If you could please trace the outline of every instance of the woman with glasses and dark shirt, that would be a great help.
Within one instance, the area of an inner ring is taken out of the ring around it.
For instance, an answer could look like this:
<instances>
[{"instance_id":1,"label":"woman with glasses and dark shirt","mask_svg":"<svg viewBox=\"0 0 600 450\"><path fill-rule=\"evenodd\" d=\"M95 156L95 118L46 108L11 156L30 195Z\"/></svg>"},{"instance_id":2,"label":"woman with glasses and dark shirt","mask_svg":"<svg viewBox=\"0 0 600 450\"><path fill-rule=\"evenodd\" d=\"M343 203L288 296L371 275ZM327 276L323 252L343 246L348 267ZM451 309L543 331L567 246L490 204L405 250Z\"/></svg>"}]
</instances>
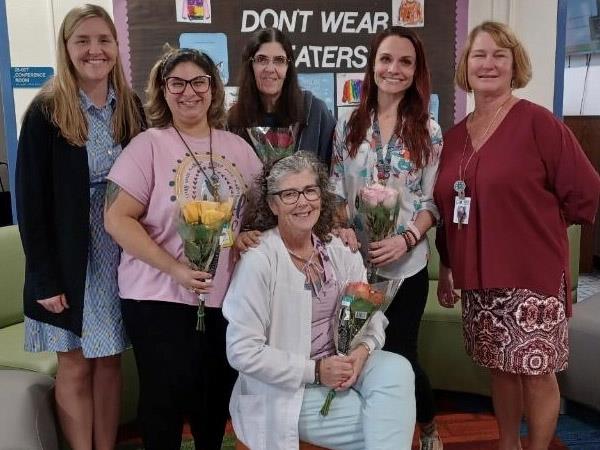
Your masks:
<instances>
[{"instance_id":1,"label":"woman with glasses and dark shirt","mask_svg":"<svg viewBox=\"0 0 600 450\"><path fill-rule=\"evenodd\" d=\"M152 127L131 142L116 162L108 177L111 181L106 201L105 224L107 230L123 249L119 271L119 288L125 325L133 346L140 379L139 417L145 448L149 450L174 450L180 448L184 416L188 418L197 449L220 449L228 413L227 406L235 375L225 358L225 322L220 308L234 266L229 249L222 246L214 279L207 273L192 269L184 257L182 240L177 231L180 211L179 200L212 200L215 188L224 197L242 197L262 166L251 147L240 137L222 130L225 121L223 85L216 66L209 57L194 50L176 49L168 52L152 67L147 92L147 111ZM205 331L196 331L198 294L206 294ZM233 217L233 232L239 228L239 208Z\"/></svg>"},{"instance_id":2,"label":"woman with glasses and dark shirt","mask_svg":"<svg viewBox=\"0 0 600 450\"><path fill-rule=\"evenodd\" d=\"M336 123L335 119L322 100L312 95L311 91L302 91L299 87L291 42L280 30L272 28L258 30L248 42L242 54L242 62L240 71L238 100L228 112L228 128L245 139L253 147L264 163L285 156L284 147L292 151L303 150L315 152L320 160L329 167L331 157L333 136ZM235 244L237 249L242 252L259 243L260 232L256 230L241 233ZM266 140L272 142L266 144L271 150L274 146L277 150L270 152L263 149Z\"/></svg>"},{"instance_id":3,"label":"woman with glasses and dark shirt","mask_svg":"<svg viewBox=\"0 0 600 450\"><path fill-rule=\"evenodd\" d=\"M356 339L348 356L336 356L333 335L333 318L337 310L339 290L345 282L365 280L366 272L359 253L354 253L337 238L331 236L334 196L329 192L328 173L312 153L301 151L277 161L261 178L257 184L247 218L250 227L263 231L260 245L246 252L238 263L223 305L223 312L229 323L227 330L227 357L239 375L231 397L230 410L236 435L252 450L298 450L299 439L328 448L351 450L410 450L415 422L414 376L409 362L401 356L380 350L384 343L387 320L379 311L372 317L363 335ZM331 388L338 391L328 415L324 418L319 412Z\"/></svg>"},{"instance_id":4,"label":"woman with glasses and dark shirt","mask_svg":"<svg viewBox=\"0 0 600 450\"><path fill-rule=\"evenodd\" d=\"M252 127L289 128L294 151L304 149L316 152L320 160L328 166L331 159L332 141L336 120L321 99L313 96L311 92L301 90L298 83L291 42L279 29L269 28L257 31L243 49L239 83L238 101L232 106L228 114L228 128L256 147L256 143L249 134Z\"/></svg>"}]
</instances>

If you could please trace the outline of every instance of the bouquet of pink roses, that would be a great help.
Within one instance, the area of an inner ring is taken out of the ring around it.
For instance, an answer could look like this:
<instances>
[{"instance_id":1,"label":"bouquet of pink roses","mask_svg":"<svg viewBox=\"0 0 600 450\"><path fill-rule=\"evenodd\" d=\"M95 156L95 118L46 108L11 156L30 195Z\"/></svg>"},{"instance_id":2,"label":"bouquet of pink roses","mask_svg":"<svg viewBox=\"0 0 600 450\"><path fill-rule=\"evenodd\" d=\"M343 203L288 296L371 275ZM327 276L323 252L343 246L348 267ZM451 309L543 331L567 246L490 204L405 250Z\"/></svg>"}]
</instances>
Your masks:
<instances>
[{"instance_id":1,"label":"bouquet of pink roses","mask_svg":"<svg viewBox=\"0 0 600 450\"><path fill-rule=\"evenodd\" d=\"M371 284L364 282L348 282L340 294L340 306L334 322L334 341L337 354L345 356L349 355L351 350L356 347L373 315L378 311L384 313L390 304L402 282L401 280L389 280ZM324 417L328 414L331 403L336 394L335 390L331 388L320 412Z\"/></svg>"},{"instance_id":2,"label":"bouquet of pink roses","mask_svg":"<svg viewBox=\"0 0 600 450\"><path fill-rule=\"evenodd\" d=\"M374 183L361 188L356 199L356 214L354 218L357 233L361 236L367 245L362 247L366 249L369 243L380 241L390 236L395 230L400 207L398 192L394 189L382 185L378 183ZM368 280L372 282L375 275L373 266L367 263Z\"/></svg>"}]
</instances>

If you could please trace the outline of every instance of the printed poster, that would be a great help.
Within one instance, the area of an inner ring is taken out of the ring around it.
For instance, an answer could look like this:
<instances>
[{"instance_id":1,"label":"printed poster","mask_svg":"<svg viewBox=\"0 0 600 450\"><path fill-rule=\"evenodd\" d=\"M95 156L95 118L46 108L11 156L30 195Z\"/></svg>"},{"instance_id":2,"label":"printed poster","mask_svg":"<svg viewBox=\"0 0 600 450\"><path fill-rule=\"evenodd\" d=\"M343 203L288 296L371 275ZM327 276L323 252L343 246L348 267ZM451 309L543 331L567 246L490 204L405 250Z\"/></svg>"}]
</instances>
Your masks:
<instances>
[{"instance_id":1,"label":"printed poster","mask_svg":"<svg viewBox=\"0 0 600 450\"><path fill-rule=\"evenodd\" d=\"M180 48L189 48L201 51L209 55L218 68L224 85L228 84L229 76L228 51L227 36L223 33L182 33L179 38L179 44Z\"/></svg>"},{"instance_id":2,"label":"printed poster","mask_svg":"<svg viewBox=\"0 0 600 450\"><path fill-rule=\"evenodd\" d=\"M302 73L298 73L298 80L301 88L310 91L315 96L323 100L332 114L335 114L335 102L334 79L333 73L316 73L312 74Z\"/></svg>"}]
</instances>

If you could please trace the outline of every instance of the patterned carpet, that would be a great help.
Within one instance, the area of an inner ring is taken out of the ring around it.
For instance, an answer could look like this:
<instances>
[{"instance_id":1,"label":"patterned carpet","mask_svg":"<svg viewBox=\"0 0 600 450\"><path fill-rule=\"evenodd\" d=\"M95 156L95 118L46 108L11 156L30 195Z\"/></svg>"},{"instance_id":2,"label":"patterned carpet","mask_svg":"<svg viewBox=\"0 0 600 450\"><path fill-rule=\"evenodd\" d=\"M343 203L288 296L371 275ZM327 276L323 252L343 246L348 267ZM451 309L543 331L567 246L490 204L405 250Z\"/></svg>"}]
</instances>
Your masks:
<instances>
[{"instance_id":1,"label":"patterned carpet","mask_svg":"<svg viewBox=\"0 0 600 450\"><path fill-rule=\"evenodd\" d=\"M489 397L440 391L436 391L436 397L439 410L438 427L444 443L444 450L497 450L498 428L492 412L491 402ZM562 414L559 418L556 435L548 450L600 450L600 413L568 402L566 410L568 414ZM134 428L130 427L120 431L119 443L115 450L142 450L141 442ZM242 450L242 446L237 446L232 430L228 429L224 441L222 450ZM194 450L194 445L187 426L183 435L184 439L181 450ZM317 447L303 446L301 450L315 450ZM416 433L412 449L418 449ZM522 435L526 435L526 425L522 426ZM527 448L526 442L523 438L523 449Z\"/></svg>"}]
</instances>

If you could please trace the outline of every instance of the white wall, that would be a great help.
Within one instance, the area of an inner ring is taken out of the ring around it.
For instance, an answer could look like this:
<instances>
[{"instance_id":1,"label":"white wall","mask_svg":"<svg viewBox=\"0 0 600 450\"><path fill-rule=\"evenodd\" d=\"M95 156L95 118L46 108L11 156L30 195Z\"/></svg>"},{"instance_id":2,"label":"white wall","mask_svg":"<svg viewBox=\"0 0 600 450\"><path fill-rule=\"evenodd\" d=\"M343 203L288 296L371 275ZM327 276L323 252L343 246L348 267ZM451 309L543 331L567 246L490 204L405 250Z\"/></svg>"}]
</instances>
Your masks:
<instances>
[{"instance_id":1,"label":"white wall","mask_svg":"<svg viewBox=\"0 0 600 450\"><path fill-rule=\"evenodd\" d=\"M555 79L554 75L555 63L557 16L558 0L469 0L469 30L485 20L493 20L502 22L507 24L513 29L528 51L533 66L533 80L524 88L514 92L518 97L525 98L552 110L553 106ZM472 95L468 96L467 107L468 111L472 111L473 105Z\"/></svg>"},{"instance_id":2,"label":"white wall","mask_svg":"<svg viewBox=\"0 0 600 450\"><path fill-rule=\"evenodd\" d=\"M87 1L65 0L35 0L35 14L31 14L31 7L26 7L23 0L6 0L6 6L11 62L11 66L34 66L55 67L55 48L56 36L59 30L61 22L68 11L75 6L85 3L91 3L101 5L112 15L112 0ZM27 107L39 90L34 88L19 88L13 90L18 134L22 117Z\"/></svg>"}]
</instances>

